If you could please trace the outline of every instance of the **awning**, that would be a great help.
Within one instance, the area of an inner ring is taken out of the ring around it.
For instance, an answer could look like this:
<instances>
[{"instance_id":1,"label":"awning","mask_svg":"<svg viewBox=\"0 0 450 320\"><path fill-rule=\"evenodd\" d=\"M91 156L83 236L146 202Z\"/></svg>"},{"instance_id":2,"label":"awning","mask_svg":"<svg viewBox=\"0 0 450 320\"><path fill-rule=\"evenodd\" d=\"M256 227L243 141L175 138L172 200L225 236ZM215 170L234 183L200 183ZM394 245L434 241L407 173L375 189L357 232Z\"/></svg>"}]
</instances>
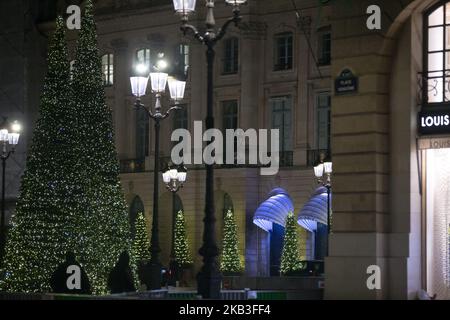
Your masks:
<instances>
[{"instance_id":1,"label":"awning","mask_svg":"<svg viewBox=\"0 0 450 320\"><path fill-rule=\"evenodd\" d=\"M269 198L260 205L256 211L254 215L253 222L258 226L269 233L272 229L272 224L275 223L280 225L284 227L286 222L286 218L289 212L293 212L294 210L293 204L291 199L288 194L284 189L280 188L275 188L269 193Z\"/></svg>"},{"instance_id":2,"label":"awning","mask_svg":"<svg viewBox=\"0 0 450 320\"><path fill-rule=\"evenodd\" d=\"M321 223L327 226L327 191L326 187L319 187L314 193L310 200L304 205L300 212L298 216L298 224L305 229L311 232L317 231L317 223ZM331 193L330 195L330 202L331 200Z\"/></svg>"}]
</instances>

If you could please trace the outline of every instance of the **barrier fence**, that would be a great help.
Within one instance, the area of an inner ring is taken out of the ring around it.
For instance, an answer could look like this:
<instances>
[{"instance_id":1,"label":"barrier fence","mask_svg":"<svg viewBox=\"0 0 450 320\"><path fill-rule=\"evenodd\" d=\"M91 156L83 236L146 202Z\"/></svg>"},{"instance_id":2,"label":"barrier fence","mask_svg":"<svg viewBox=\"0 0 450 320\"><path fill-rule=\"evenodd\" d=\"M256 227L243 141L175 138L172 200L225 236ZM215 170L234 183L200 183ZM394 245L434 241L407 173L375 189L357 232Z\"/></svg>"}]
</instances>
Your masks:
<instances>
[{"instance_id":1,"label":"barrier fence","mask_svg":"<svg viewBox=\"0 0 450 320\"><path fill-rule=\"evenodd\" d=\"M201 298L196 291L169 291L165 289L161 290L157 290L134 293L126 293L101 296L83 295L57 294L16 293L0 293L0 300L119 300L175 300L199 300ZM221 293L221 300L287 300L287 292L279 291L263 291L241 290L223 290Z\"/></svg>"}]
</instances>

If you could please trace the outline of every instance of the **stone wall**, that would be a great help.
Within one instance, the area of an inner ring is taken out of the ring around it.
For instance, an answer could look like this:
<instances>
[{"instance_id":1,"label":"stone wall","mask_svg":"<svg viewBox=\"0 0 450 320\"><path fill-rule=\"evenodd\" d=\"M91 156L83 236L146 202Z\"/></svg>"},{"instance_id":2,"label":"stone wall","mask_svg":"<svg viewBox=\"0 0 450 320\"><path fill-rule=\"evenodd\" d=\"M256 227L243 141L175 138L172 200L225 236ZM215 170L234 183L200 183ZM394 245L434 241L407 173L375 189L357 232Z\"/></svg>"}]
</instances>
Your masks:
<instances>
[{"instance_id":1,"label":"stone wall","mask_svg":"<svg viewBox=\"0 0 450 320\"><path fill-rule=\"evenodd\" d=\"M358 94L345 96L334 96L332 100L332 144L334 168L333 198L334 222L330 256L326 261L325 298L334 298L378 299L382 298L401 299L414 298L421 285L420 260L420 196L418 192L418 178L415 147L416 127L415 123L417 86L417 72L421 70L421 13L432 1L352 1L334 1L332 15L333 53L332 73L335 78L343 68L350 68L359 78L360 85ZM373 4L379 5L382 11L382 30L368 30L366 26L366 8ZM368 277L366 270L369 265L381 266L382 290L368 290L366 283Z\"/></svg>"}]
</instances>

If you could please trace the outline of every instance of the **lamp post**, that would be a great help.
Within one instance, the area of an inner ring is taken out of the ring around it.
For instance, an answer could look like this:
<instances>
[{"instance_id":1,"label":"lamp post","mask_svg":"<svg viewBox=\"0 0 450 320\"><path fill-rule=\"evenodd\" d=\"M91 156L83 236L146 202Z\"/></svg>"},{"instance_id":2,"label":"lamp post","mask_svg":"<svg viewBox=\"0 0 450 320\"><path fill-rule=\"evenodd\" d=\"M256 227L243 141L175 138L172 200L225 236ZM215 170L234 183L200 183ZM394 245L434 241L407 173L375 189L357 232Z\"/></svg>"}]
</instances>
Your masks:
<instances>
[{"instance_id":1,"label":"lamp post","mask_svg":"<svg viewBox=\"0 0 450 320\"><path fill-rule=\"evenodd\" d=\"M3 260L6 241L5 208L6 168L6 162L9 158L15 151L15 148L19 141L21 126L16 120L10 126L5 116L3 122L0 128L0 156L2 163L2 193L1 208L0 237L1 246L0 259L0 265L2 264Z\"/></svg>"},{"instance_id":2,"label":"lamp post","mask_svg":"<svg viewBox=\"0 0 450 320\"><path fill-rule=\"evenodd\" d=\"M214 121L213 108L214 104L213 95L213 75L215 55L215 46L225 35L229 26L233 23L237 26L241 20L240 11L240 5L245 4L248 0L225 0L227 4L233 6L233 16L228 19L222 27L216 30L216 24L214 14L215 0L206 0L206 10L207 10L205 23L206 29L205 33L201 34L196 27L188 23L188 16L195 11L196 0L173 0L175 11L181 15L181 29L185 35L189 32L202 44L206 46L207 68L207 114L205 122L207 130L214 128ZM198 292L203 298L210 299L220 299L221 275L217 265L218 248L216 243L215 228L214 187L214 174L212 165L206 165L205 215L204 220L203 244L199 251L203 258L203 265L197 277Z\"/></svg>"},{"instance_id":3,"label":"lamp post","mask_svg":"<svg viewBox=\"0 0 450 320\"><path fill-rule=\"evenodd\" d=\"M321 154L321 159L319 164L314 167L314 173L317 179L318 183L325 187L327 191L327 232L326 257L329 253L329 238L331 231L331 208L330 197L332 185L331 181L332 167L332 162L328 159L324 160Z\"/></svg>"},{"instance_id":4,"label":"lamp post","mask_svg":"<svg viewBox=\"0 0 450 320\"><path fill-rule=\"evenodd\" d=\"M169 190L172 194L172 245L171 249L169 269L170 273L170 280L172 283L176 280L178 272L178 267L175 260L175 225L176 217L178 213L175 209L176 199L175 195L184 185L187 178L187 169L182 165L177 167L173 165L167 167L163 174L163 180L166 185L167 190Z\"/></svg>"},{"instance_id":5,"label":"lamp post","mask_svg":"<svg viewBox=\"0 0 450 320\"><path fill-rule=\"evenodd\" d=\"M151 86L156 98L154 113L141 102L141 97L145 95L149 77L137 76L130 78L132 93L136 98L135 108L144 110L147 116L155 121L155 150L154 173L153 213L151 241L150 252L151 250L150 269L150 289L160 289L162 280L161 271L162 267L159 258L160 249L159 240L159 208L158 204L159 196L159 162L160 128L160 122L167 118L171 112L180 108L179 103L184 97L185 87L186 83L183 81L179 81L169 77L167 73L161 72L160 67L167 64L160 61L158 64L159 68L155 67L156 72L150 73ZM169 88L171 98L174 103L164 114L162 111L161 98L165 91L167 83ZM139 65L136 69L141 73L146 72L146 66Z\"/></svg>"}]
</instances>

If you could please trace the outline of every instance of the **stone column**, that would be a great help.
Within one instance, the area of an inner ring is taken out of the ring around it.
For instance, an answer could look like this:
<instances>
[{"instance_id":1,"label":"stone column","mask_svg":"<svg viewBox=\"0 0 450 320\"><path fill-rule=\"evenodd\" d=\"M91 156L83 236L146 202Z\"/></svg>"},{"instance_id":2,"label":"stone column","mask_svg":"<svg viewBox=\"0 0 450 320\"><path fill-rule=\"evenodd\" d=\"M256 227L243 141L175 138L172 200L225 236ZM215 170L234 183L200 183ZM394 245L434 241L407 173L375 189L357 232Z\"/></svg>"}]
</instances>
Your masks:
<instances>
[{"instance_id":1,"label":"stone column","mask_svg":"<svg viewBox=\"0 0 450 320\"><path fill-rule=\"evenodd\" d=\"M350 68L359 79L359 92L349 95L332 97L332 114L331 137L333 164L333 226L330 238L330 256L325 259L325 299L374 299L387 298L389 293L385 279L388 275L387 240L389 229L389 214L388 210L389 178L389 106L386 98L389 92L387 71L390 57L381 55L377 52L383 47L384 35L380 32L373 32L366 28L366 8L363 4L356 6L349 6L342 1L338 1L334 4L332 28L332 74L335 78L345 68ZM382 290L369 290L366 285L367 277L367 268L373 264L381 267Z\"/></svg>"}]
</instances>

